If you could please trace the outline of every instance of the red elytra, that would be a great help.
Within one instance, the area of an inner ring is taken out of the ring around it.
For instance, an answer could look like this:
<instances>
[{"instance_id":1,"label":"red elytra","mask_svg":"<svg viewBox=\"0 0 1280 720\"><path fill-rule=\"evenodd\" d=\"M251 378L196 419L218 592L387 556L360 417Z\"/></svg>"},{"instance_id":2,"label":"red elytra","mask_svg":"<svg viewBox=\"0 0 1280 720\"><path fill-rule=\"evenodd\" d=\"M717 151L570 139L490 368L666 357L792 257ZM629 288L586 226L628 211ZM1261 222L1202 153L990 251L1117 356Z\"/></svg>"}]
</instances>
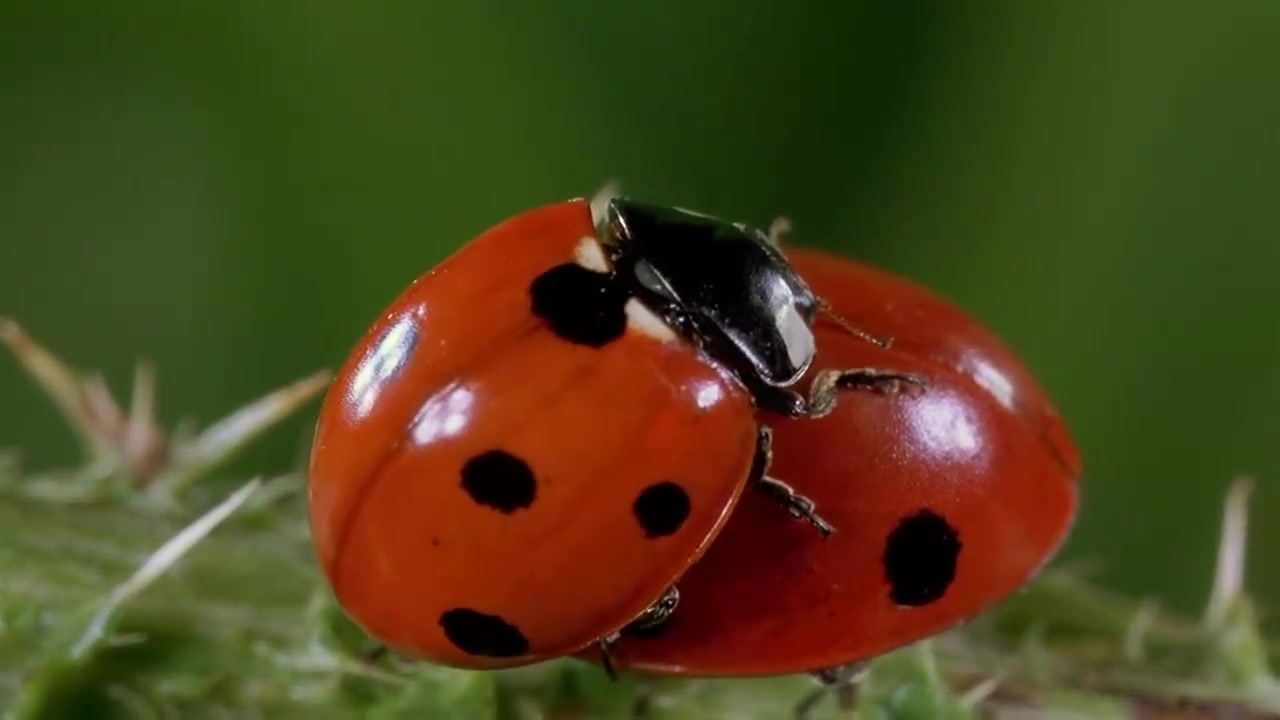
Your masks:
<instances>
[{"instance_id":1,"label":"red elytra","mask_svg":"<svg viewBox=\"0 0 1280 720\"><path fill-rule=\"evenodd\" d=\"M630 331L602 350L567 343L539 325L529 310L529 282L546 269L573 260L579 244L596 233L587 204L578 200L528 211L484 233L415 283L397 298L354 350L323 406L311 463L310 498L313 537L338 601L370 634L402 653L462 667L491 668L525 664L571 651L619 628L643 611L701 551L742 489L752 461L757 431L747 392L685 349ZM631 517L633 500L651 483L665 476L693 477L689 516L674 535L648 544ZM480 468L477 478L537 475L527 497L496 509L458 489L468 466ZM609 483L613 504L592 497L592 483Z\"/></svg>"},{"instance_id":2,"label":"red elytra","mask_svg":"<svg viewBox=\"0 0 1280 720\"><path fill-rule=\"evenodd\" d=\"M321 565L341 607L371 635L402 654L469 669L512 667L574 652L665 609L666 590L714 539L746 486L759 479L775 518L817 538L814 528L796 521L778 503L802 515L804 503L781 484L761 476L765 442L757 407L776 407L797 417L808 412L807 401L790 387L803 380L813 352L811 327L820 303L762 232L693 213L616 199L609 204L609 236L599 238L587 201L575 200L529 210L483 233L396 297L352 351L324 400L311 455L309 493L311 530Z\"/></svg>"},{"instance_id":3,"label":"red elytra","mask_svg":"<svg viewBox=\"0 0 1280 720\"><path fill-rule=\"evenodd\" d=\"M679 581L680 603L663 625L641 636L625 635L610 651L618 668L693 676L747 676L808 672L853 664L956 626L1020 589L1055 553L1068 534L1077 508L1081 457L1065 425L1040 385L998 338L951 303L905 279L826 252L794 247L785 250L793 265L838 315L860 328L894 341L889 350L858 341L825 317L817 321L818 367L869 367L921 373L929 379L925 389L893 395L866 394L844 400L824 419L775 421L773 471L816 502L819 512L839 530L825 541L775 513L764 498L746 494L711 547ZM598 662L598 653L587 651L580 656Z\"/></svg>"}]
</instances>

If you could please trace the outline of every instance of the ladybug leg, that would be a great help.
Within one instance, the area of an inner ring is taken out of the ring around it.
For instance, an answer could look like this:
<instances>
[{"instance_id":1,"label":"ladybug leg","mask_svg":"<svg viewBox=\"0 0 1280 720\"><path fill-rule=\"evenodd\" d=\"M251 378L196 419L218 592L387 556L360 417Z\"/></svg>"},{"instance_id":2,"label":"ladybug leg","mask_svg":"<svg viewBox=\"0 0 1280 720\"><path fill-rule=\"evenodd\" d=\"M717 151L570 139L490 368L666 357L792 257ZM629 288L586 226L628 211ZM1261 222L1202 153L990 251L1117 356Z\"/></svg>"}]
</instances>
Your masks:
<instances>
[{"instance_id":1,"label":"ladybug leg","mask_svg":"<svg viewBox=\"0 0 1280 720\"><path fill-rule=\"evenodd\" d=\"M678 588L672 585L650 606L623 628L622 632L641 635L653 630L666 621L674 612L679 603L680 595Z\"/></svg>"},{"instance_id":2,"label":"ladybug leg","mask_svg":"<svg viewBox=\"0 0 1280 720\"><path fill-rule=\"evenodd\" d=\"M598 647L600 654L601 666L609 679L616 682L619 678L616 668L613 663L610 653L610 649L617 641L620 636L619 632L602 639L598 640Z\"/></svg>"},{"instance_id":3,"label":"ladybug leg","mask_svg":"<svg viewBox=\"0 0 1280 720\"><path fill-rule=\"evenodd\" d=\"M601 665L610 679L617 680L618 676L610 655L610 650L624 634L642 635L655 629L669 618L679 603L680 596L678 588L672 584L661 597L620 630L599 640L598 645L601 656Z\"/></svg>"},{"instance_id":4,"label":"ladybug leg","mask_svg":"<svg viewBox=\"0 0 1280 720\"><path fill-rule=\"evenodd\" d=\"M808 720L818 703L824 699L828 693L835 693L837 708L841 714L849 714L856 710L858 695L858 685L865 675L868 665L865 661L851 664L822 669L813 673L814 678L818 681L820 687L804 697L794 710L794 719L799 720Z\"/></svg>"},{"instance_id":5,"label":"ladybug leg","mask_svg":"<svg viewBox=\"0 0 1280 720\"><path fill-rule=\"evenodd\" d=\"M797 519L804 520L814 526L823 537L829 536L835 532L835 528L815 512L815 504L811 499L797 493L792 487L781 481L768 476L762 476L757 482L757 487L768 494L771 498L780 503Z\"/></svg>"},{"instance_id":6,"label":"ladybug leg","mask_svg":"<svg viewBox=\"0 0 1280 720\"><path fill-rule=\"evenodd\" d=\"M848 390L858 390L891 393L901 392L906 386L923 387L926 382L923 376L873 368L840 370L831 369L820 371L811 383L807 398L789 391L772 396L765 394L760 395L769 399L769 406L780 410L790 417L820 418L830 413L835 407L839 393ZM784 506L794 517L807 521L826 538L836 529L817 514L815 503L809 498L798 493L788 484L767 474L772 458L772 431L767 427L761 425L753 471L756 487Z\"/></svg>"},{"instance_id":7,"label":"ladybug leg","mask_svg":"<svg viewBox=\"0 0 1280 720\"><path fill-rule=\"evenodd\" d=\"M835 531L834 527L815 512L815 503L809 498L796 492L792 487L782 481L767 475L767 471L772 459L772 431L766 426L760 426L753 474L757 479L754 486L764 492L772 499L782 505L796 519L804 520L814 526L823 537L828 537Z\"/></svg>"},{"instance_id":8,"label":"ladybug leg","mask_svg":"<svg viewBox=\"0 0 1280 720\"><path fill-rule=\"evenodd\" d=\"M803 415L812 418L820 418L830 413L835 407L838 394L845 390L859 390L897 394L909 386L921 388L927 383L922 375L871 368L859 368L843 370L824 370L819 372L811 384Z\"/></svg>"}]
</instances>

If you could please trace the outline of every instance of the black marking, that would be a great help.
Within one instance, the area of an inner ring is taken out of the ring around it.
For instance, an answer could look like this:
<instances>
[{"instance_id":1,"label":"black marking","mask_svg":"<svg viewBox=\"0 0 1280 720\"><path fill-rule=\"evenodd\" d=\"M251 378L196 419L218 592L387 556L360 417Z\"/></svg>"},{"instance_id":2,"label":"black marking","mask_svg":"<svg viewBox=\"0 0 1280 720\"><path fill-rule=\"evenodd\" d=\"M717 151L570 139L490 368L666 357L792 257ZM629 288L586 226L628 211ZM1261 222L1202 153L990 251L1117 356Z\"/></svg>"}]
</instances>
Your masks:
<instances>
[{"instance_id":1,"label":"black marking","mask_svg":"<svg viewBox=\"0 0 1280 720\"><path fill-rule=\"evenodd\" d=\"M461 486L475 502L507 514L530 507L536 498L537 486L535 477L529 465L516 456L501 450L492 450L473 457L464 464L461 473Z\"/></svg>"},{"instance_id":2,"label":"black marking","mask_svg":"<svg viewBox=\"0 0 1280 720\"><path fill-rule=\"evenodd\" d=\"M895 604L903 606L920 606L929 604L941 598L955 578L958 559L962 548L958 532L945 518L927 509L923 509L902 519L887 537L883 558L885 576L890 585L890 598Z\"/></svg>"},{"instance_id":3,"label":"black marking","mask_svg":"<svg viewBox=\"0 0 1280 720\"><path fill-rule=\"evenodd\" d=\"M556 266L538 276L530 286L532 312L548 324L558 336L570 342L595 348L599 348L621 337L626 329L625 304L628 298L610 274L595 272L576 264L570 263Z\"/></svg>"},{"instance_id":4,"label":"black marking","mask_svg":"<svg viewBox=\"0 0 1280 720\"><path fill-rule=\"evenodd\" d=\"M633 504L633 513L648 538L668 536L676 532L688 518L691 507L690 499L686 491L675 482L663 481L648 487L639 494Z\"/></svg>"},{"instance_id":5,"label":"black marking","mask_svg":"<svg viewBox=\"0 0 1280 720\"><path fill-rule=\"evenodd\" d=\"M498 616L486 614L467 608L455 608L441 614L439 622L446 636L453 645L469 655L501 658L522 656L528 654L529 642L519 629Z\"/></svg>"},{"instance_id":6,"label":"black marking","mask_svg":"<svg viewBox=\"0 0 1280 720\"><path fill-rule=\"evenodd\" d=\"M777 403L785 410L795 403L784 391L799 380L814 358L812 327L820 303L810 287L761 230L683 210L616 198L608 204L608 223L616 248L615 268L620 281L630 286L639 300L674 327L688 326L708 354L738 375L751 391L769 404Z\"/></svg>"}]
</instances>

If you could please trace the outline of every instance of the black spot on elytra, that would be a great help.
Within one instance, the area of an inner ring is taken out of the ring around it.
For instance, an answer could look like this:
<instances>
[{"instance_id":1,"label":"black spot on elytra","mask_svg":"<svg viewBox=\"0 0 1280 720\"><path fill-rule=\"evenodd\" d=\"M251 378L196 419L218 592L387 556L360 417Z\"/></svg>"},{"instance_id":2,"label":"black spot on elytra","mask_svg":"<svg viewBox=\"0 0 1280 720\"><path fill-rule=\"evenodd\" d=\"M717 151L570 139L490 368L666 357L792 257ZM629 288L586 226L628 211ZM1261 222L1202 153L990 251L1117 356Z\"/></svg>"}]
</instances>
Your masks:
<instances>
[{"instance_id":1,"label":"black spot on elytra","mask_svg":"<svg viewBox=\"0 0 1280 720\"><path fill-rule=\"evenodd\" d=\"M569 263L556 266L538 276L530 286L533 313L547 323L558 336L573 343L599 348L622 336L626 328L625 304L628 296L617 287L610 274L594 272L576 264Z\"/></svg>"},{"instance_id":2,"label":"black spot on elytra","mask_svg":"<svg viewBox=\"0 0 1280 720\"><path fill-rule=\"evenodd\" d=\"M927 509L923 509L902 519L887 537L883 558L885 576L890 585L890 598L895 604L903 606L920 606L935 602L943 596L955 577L958 559L962 546L957 530L941 516Z\"/></svg>"},{"instance_id":3,"label":"black spot on elytra","mask_svg":"<svg viewBox=\"0 0 1280 720\"><path fill-rule=\"evenodd\" d=\"M671 535L677 531L689 516L691 505L687 492L675 482L663 481L645 488L637 497L633 503L633 513L647 537L653 538Z\"/></svg>"},{"instance_id":4,"label":"black spot on elytra","mask_svg":"<svg viewBox=\"0 0 1280 720\"><path fill-rule=\"evenodd\" d=\"M500 450L492 450L472 457L463 465L461 473L461 486L475 502L507 514L530 507L535 500L537 488L536 480L529 465L513 454Z\"/></svg>"},{"instance_id":5,"label":"black spot on elytra","mask_svg":"<svg viewBox=\"0 0 1280 720\"><path fill-rule=\"evenodd\" d=\"M530 643L518 628L496 615L485 614L468 608L455 608L441 614L439 622L446 636L454 646L470 655L501 658L521 656L528 653Z\"/></svg>"}]
</instances>

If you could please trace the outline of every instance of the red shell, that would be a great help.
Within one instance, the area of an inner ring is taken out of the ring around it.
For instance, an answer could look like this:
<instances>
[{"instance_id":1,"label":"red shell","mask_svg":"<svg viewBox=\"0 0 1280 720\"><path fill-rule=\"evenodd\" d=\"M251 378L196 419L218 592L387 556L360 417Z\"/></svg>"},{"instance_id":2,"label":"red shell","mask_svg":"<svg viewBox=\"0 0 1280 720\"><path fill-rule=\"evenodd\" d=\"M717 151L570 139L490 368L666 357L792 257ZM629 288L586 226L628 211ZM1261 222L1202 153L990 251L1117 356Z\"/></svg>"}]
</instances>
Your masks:
<instances>
[{"instance_id":1,"label":"red shell","mask_svg":"<svg viewBox=\"0 0 1280 720\"><path fill-rule=\"evenodd\" d=\"M953 305L899 277L823 252L791 247L788 255L817 293L851 324L894 341L886 351L848 334L828 318L817 324L818 368L868 367L925 374L929 384L923 391L889 395L843 392L833 413L823 419L763 419L774 428L774 464L770 472L814 500L821 515L836 526L837 533L826 540L786 516L759 493L747 493L712 546L678 583L682 598L674 614L653 638L625 637L611 652L617 666L655 672L710 676L785 674L842 665L881 654L968 620L1020 588L1056 551L1070 530L1078 500L1079 454L1059 415L1033 377L997 338ZM900 521L923 507L939 514L958 532L961 547L953 580L938 600L911 608L891 601L883 557L887 537Z\"/></svg>"},{"instance_id":2,"label":"red shell","mask_svg":"<svg viewBox=\"0 0 1280 720\"><path fill-rule=\"evenodd\" d=\"M573 261L582 241L596 236L587 203L577 200L530 210L485 232L403 291L356 346L327 395L314 441L309 493L312 534L319 558L341 606L369 633L398 651L441 663L477 669L515 666L569 653L621 628L660 596L715 536L744 487L755 455L758 424L746 389L685 342L629 329L600 348L566 342L530 311L530 283L547 269ZM498 511L467 495L464 467L497 449L527 465L521 477L537 490L520 506ZM670 479L682 486L688 506L676 527L653 532L637 523L639 495ZM448 631L447 615L473 636L466 650Z\"/></svg>"}]
</instances>

